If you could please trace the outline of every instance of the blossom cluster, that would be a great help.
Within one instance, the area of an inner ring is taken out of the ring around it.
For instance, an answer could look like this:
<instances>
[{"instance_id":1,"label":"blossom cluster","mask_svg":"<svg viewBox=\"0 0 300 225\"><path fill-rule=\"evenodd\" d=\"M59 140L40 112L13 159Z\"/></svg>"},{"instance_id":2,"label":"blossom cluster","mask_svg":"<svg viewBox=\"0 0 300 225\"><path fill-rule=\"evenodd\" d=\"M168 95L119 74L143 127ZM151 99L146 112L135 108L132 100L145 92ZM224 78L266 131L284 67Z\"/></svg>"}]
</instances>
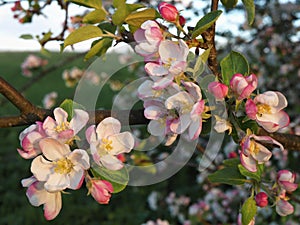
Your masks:
<instances>
[{"instance_id":1,"label":"blossom cluster","mask_svg":"<svg viewBox=\"0 0 300 225\"><path fill-rule=\"evenodd\" d=\"M112 183L104 177L102 177L90 171L90 169L106 169L109 171L116 171L123 168L123 164L121 154L130 152L134 145L134 138L132 134L128 132L121 132L121 124L116 118L109 117L100 122L97 126L93 125L89 126L85 131L85 136L88 143L88 148L81 148L76 145L80 140L79 133L84 129L88 122L89 116L86 111L79 109L75 109L71 119L69 119L70 115L62 108L54 108L54 118L49 116L42 122L37 122L21 132L19 137L22 148L17 150L24 159L33 159L31 165L30 169L33 175L29 178L22 180L22 185L27 188L26 194L30 203L34 206L44 205L44 215L47 220L51 220L55 218L61 210L62 204L62 200L61 196L67 189L76 190L80 188L85 180L88 191L99 204L108 204L112 194L114 191Z\"/></svg>"},{"instance_id":2,"label":"blossom cluster","mask_svg":"<svg viewBox=\"0 0 300 225\"><path fill-rule=\"evenodd\" d=\"M48 64L48 60L44 59L41 58L35 55L31 54L29 54L21 65L22 73L24 76L28 77L32 77L32 70L34 70L42 67Z\"/></svg>"}]
</instances>

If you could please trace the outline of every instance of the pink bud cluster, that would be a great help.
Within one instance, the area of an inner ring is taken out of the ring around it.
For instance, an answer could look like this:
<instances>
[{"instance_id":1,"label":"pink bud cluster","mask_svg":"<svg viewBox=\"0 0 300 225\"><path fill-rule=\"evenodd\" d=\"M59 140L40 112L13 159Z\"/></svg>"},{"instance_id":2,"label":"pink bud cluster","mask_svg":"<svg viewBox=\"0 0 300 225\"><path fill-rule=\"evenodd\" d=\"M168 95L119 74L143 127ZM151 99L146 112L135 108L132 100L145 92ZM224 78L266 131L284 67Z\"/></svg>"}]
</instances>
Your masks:
<instances>
[{"instance_id":1,"label":"pink bud cluster","mask_svg":"<svg viewBox=\"0 0 300 225\"><path fill-rule=\"evenodd\" d=\"M158 9L161 15L166 21L171 22L176 24L178 23L181 25L179 26L184 26L186 22L185 18L179 14L179 12L175 6L171 4L165 2L161 2L158 6Z\"/></svg>"}]
</instances>

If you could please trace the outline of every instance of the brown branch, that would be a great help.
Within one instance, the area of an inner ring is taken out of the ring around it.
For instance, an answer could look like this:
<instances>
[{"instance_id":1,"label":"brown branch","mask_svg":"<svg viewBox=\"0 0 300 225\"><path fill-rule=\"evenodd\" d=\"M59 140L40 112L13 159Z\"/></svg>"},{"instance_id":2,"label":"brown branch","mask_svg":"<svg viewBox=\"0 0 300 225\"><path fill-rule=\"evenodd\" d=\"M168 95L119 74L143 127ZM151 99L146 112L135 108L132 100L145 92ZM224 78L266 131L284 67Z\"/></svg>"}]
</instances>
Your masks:
<instances>
[{"instance_id":1,"label":"brown branch","mask_svg":"<svg viewBox=\"0 0 300 225\"><path fill-rule=\"evenodd\" d=\"M220 76L217 59L217 52L215 44L215 26L216 28L215 22L210 28L201 34L202 37L204 41L210 49L210 54L208 60L208 66L215 76L220 77ZM215 11L218 10L218 0L212 0L211 11Z\"/></svg>"},{"instance_id":2,"label":"brown branch","mask_svg":"<svg viewBox=\"0 0 300 225\"><path fill-rule=\"evenodd\" d=\"M265 136L269 136L273 138L279 142L283 145L285 149L289 150L300 151L300 136L292 134L278 133L270 133L263 129L260 129L258 133L258 135Z\"/></svg>"}]
</instances>

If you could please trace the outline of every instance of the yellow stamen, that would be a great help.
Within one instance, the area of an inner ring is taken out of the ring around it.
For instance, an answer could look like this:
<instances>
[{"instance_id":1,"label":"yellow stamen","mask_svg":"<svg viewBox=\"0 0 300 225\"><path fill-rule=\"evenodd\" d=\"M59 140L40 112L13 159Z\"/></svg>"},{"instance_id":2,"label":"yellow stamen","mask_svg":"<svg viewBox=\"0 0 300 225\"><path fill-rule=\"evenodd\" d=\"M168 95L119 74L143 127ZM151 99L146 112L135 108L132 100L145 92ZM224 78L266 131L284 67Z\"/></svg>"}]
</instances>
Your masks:
<instances>
[{"instance_id":1,"label":"yellow stamen","mask_svg":"<svg viewBox=\"0 0 300 225\"><path fill-rule=\"evenodd\" d=\"M257 112L258 116L260 116L261 118L262 115L268 113L266 114L270 114L271 112L271 107L269 105L262 103L260 104L258 104L257 107Z\"/></svg>"},{"instance_id":2,"label":"yellow stamen","mask_svg":"<svg viewBox=\"0 0 300 225\"><path fill-rule=\"evenodd\" d=\"M55 127L54 130L59 133L68 129L69 129L69 122L65 121L67 122L63 122Z\"/></svg>"},{"instance_id":3,"label":"yellow stamen","mask_svg":"<svg viewBox=\"0 0 300 225\"><path fill-rule=\"evenodd\" d=\"M66 174L70 173L74 165L73 164L69 159L65 158L63 159L61 159L53 163L57 164L56 165L56 166L54 170L57 173L62 174Z\"/></svg>"},{"instance_id":4,"label":"yellow stamen","mask_svg":"<svg viewBox=\"0 0 300 225\"><path fill-rule=\"evenodd\" d=\"M260 150L256 142L252 140L250 141L250 145L249 149L251 153L258 154L258 153Z\"/></svg>"},{"instance_id":5,"label":"yellow stamen","mask_svg":"<svg viewBox=\"0 0 300 225\"><path fill-rule=\"evenodd\" d=\"M112 141L105 138L104 139L103 137L102 142L100 146L100 149L107 150L105 151L109 151L113 150L112 143Z\"/></svg>"}]
</instances>

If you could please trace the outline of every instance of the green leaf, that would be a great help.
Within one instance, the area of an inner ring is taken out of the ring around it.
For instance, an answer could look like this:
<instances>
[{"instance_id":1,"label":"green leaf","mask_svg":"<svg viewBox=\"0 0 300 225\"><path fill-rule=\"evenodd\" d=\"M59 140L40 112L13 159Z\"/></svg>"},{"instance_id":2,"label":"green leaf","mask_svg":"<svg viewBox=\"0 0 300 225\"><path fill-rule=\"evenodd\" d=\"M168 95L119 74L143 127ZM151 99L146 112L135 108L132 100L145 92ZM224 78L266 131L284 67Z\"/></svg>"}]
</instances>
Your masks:
<instances>
[{"instance_id":1,"label":"green leaf","mask_svg":"<svg viewBox=\"0 0 300 225\"><path fill-rule=\"evenodd\" d=\"M106 31L114 34L117 28L118 27L109 22L104 21L104 22L99 23L98 26L105 34L106 32Z\"/></svg>"},{"instance_id":2,"label":"green leaf","mask_svg":"<svg viewBox=\"0 0 300 225\"><path fill-rule=\"evenodd\" d=\"M157 17L157 13L155 9L153 8L148 8L150 9L141 10L143 11L134 12L130 14L126 17L125 22L130 25L136 27L140 27L142 23L146 21L147 20L153 20Z\"/></svg>"},{"instance_id":3,"label":"green leaf","mask_svg":"<svg viewBox=\"0 0 300 225\"><path fill-rule=\"evenodd\" d=\"M112 20L113 24L118 25L122 25L125 19L130 13L130 11L129 13L126 7L126 5L123 7L119 7L112 16Z\"/></svg>"},{"instance_id":4,"label":"green leaf","mask_svg":"<svg viewBox=\"0 0 300 225\"><path fill-rule=\"evenodd\" d=\"M249 73L249 65L246 59L242 54L238 52L232 51L226 57L222 59L220 63L223 81L224 84L229 85L230 81L230 80L234 74L241 73L239 74L248 75Z\"/></svg>"},{"instance_id":5,"label":"green leaf","mask_svg":"<svg viewBox=\"0 0 300 225\"><path fill-rule=\"evenodd\" d=\"M238 167L241 174L245 176L253 179L259 182L261 179L261 175L262 171L258 169L257 172L251 172L246 169L243 165L239 164Z\"/></svg>"},{"instance_id":6,"label":"green leaf","mask_svg":"<svg viewBox=\"0 0 300 225\"><path fill-rule=\"evenodd\" d=\"M19 38L25 39L28 40L35 38L30 34L22 34Z\"/></svg>"},{"instance_id":7,"label":"green leaf","mask_svg":"<svg viewBox=\"0 0 300 225\"><path fill-rule=\"evenodd\" d=\"M126 167L121 168L123 169L113 171L101 166L95 165L93 166L92 166L91 170L94 176L97 178L103 179L108 181L112 184L113 188L113 193L117 193L123 190L124 190L128 183L129 179L128 171L127 171Z\"/></svg>"},{"instance_id":8,"label":"green leaf","mask_svg":"<svg viewBox=\"0 0 300 225\"><path fill-rule=\"evenodd\" d=\"M85 55L84 60L87 60L96 55L99 56L104 55L110 46L111 48L112 43L112 39L110 38L104 38L99 40L98 40L94 42L93 43L91 48L87 54Z\"/></svg>"},{"instance_id":9,"label":"green leaf","mask_svg":"<svg viewBox=\"0 0 300 225\"><path fill-rule=\"evenodd\" d=\"M67 2L71 2L79 5L84 6L91 8L100 9L102 8L102 0L66 0Z\"/></svg>"},{"instance_id":10,"label":"green leaf","mask_svg":"<svg viewBox=\"0 0 300 225\"><path fill-rule=\"evenodd\" d=\"M248 225L254 217L256 215L257 209L256 203L252 195L251 197L246 200L243 205L241 210L242 218L242 225Z\"/></svg>"},{"instance_id":11,"label":"green leaf","mask_svg":"<svg viewBox=\"0 0 300 225\"><path fill-rule=\"evenodd\" d=\"M210 52L211 48L207 49L197 58L197 59L193 69L193 78L196 79L204 72L206 66L206 62L208 59Z\"/></svg>"},{"instance_id":12,"label":"green leaf","mask_svg":"<svg viewBox=\"0 0 300 225\"><path fill-rule=\"evenodd\" d=\"M226 9L231 9L235 7L237 5L238 1L239 0L221 0L221 2Z\"/></svg>"},{"instance_id":13,"label":"green leaf","mask_svg":"<svg viewBox=\"0 0 300 225\"><path fill-rule=\"evenodd\" d=\"M226 167L237 167L240 163L240 159L238 158L233 158L231 159L227 159L223 161L223 165Z\"/></svg>"},{"instance_id":14,"label":"green leaf","mask_svg":"<svg viewBox=\"0 0 300 225\"><path fill-rule=\"evenodd\" d=\"M245 183L247 181L244 176L240 174L240 173L236 167L226 167L220 170L219 170L208 176L209 181L213 183L220 183L232 185L241 185Z\"/></svg>"},{"instance_id":15,"label":"green leaf","mask_svg":"<svg viewBox=\"0 0 300 225\"><path fill-rule=\"evenodd\" d=\"M83 17L83 23L88 23L92 24L99 23L105 20L107 14L106 13L103 9L97 9L93 11L92 11Z\"/></svg>"},{"instance_id":16,"label":"green leaf","mask_svg":"<svg viewBox=\"0 0 300 225\"><path fill-rule=\"evenodd\" d=\"M220 10L216 10L218 11L214 11L210 12L200 19L197 23L192 33L192 38L195 38L205 31L210 27L213 25L213 24L218 18L221 15L222 11Z\"/></svg>"},{"instance_id":17,"label":"green leaf","mask_svg":"<svg viewBox=\"0 0 300 225\"><path fill-rule=\"evenodd\" d=\"M125 5L126 1L127 0L113 0L113 7L116 8L123 7Z\"/></svg>"},{"instance_id":18,"label":"green leaf","mask_svg":"<svg viewBox=\"0 0 300 225\"><path fill-rule=\"evenodd\" d=\"M68 121L69 121L73 118L74 114L74 109L83 109L83 110L85 109L82 105L77 103L70 99L65 99L60 105L59 107L65 110L68 114Z\"/></svg>"},{"instance_id":19,"label":"green leaf","mask_svg":"<svg viewBox=\"0 0 300 225\"><path fill-rule=\"evenodd\" d=\"M43 34L43 37L38 41L42 44L46 42L50 39L52 34L54 34L50 31L46 32L48 33Z\"/></svg>"},{"instance_id":20,"label":"green leaf","mask_svg":"<svg viewBox=\"0 0 300 225\"><path fill-rule=\"evenodd\" d=\"M252 25L254 21L255 17L255 7L254 0L242 0L243 3L245 8L246 8L248 23L250 25Z\"/></svg>"},{"instance_id":21,"label":"green leaf","mask_svg":"<svg viewBox=\"0 0 300 225\"><path fill-rule=\"evenodd\" d=\"M79 28L71 33L70 34L65 40L64 43L64 48L65 48L70 45L83 41L93 38L100 37L104 34L103 33L101 29L99 27L91 25L87 25Z\"/></svg>"}]
</instances>

